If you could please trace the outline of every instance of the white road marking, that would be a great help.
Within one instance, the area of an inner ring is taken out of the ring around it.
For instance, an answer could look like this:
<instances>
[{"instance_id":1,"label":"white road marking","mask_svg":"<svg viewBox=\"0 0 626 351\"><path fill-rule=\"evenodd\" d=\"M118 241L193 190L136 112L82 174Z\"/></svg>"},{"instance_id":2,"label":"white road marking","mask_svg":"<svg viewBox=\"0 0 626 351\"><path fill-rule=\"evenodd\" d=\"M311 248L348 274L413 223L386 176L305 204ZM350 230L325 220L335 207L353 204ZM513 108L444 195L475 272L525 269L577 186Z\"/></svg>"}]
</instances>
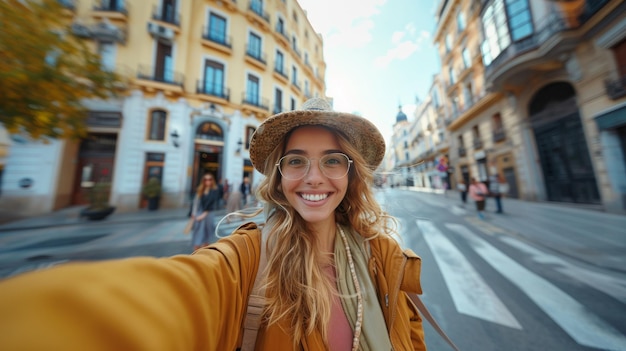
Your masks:
<instances>
[{"instance_id":1,"label":"white road marking","mask_svg":"<svg viewBox=\"0 0 626 351\"><path fill-rule=\"evenodd\" d=\"M506 243L531 256L534 261L540 263L549 264L557 271L573 279L577 280L618 300L626 304L626 281L602 274L580 267L576 267L564 260L555 256L541 251L523 242L511 237L504 236L499 239Z\"/></svg>"},{"instance_id":2,"label":"white road marking","mask_svg":"<svg viewBox=\"0 0 626 351\"><path fill-rule=\"evenodd\" d=\"M567 294L548 281L528 270L479 237L464 226L456 224L445 224L448 228L463 236L478 254L495 269L520 289L532 300L580 345L606 350L621 351L626 351L626 338L617 330L594 314Z\"/></svg>"},{"instance_id":3,"label":"white road marking","mask_svg":"<svg viewBox=\"0 0 626 351\"><path fill-rule=\"evenodd\" d=\"M416 222L435 258L450 292L458 312L516 329L522 329L521 325L480 275L458 249L429 221L417 220Z\"/></svg>"}]
</instances>

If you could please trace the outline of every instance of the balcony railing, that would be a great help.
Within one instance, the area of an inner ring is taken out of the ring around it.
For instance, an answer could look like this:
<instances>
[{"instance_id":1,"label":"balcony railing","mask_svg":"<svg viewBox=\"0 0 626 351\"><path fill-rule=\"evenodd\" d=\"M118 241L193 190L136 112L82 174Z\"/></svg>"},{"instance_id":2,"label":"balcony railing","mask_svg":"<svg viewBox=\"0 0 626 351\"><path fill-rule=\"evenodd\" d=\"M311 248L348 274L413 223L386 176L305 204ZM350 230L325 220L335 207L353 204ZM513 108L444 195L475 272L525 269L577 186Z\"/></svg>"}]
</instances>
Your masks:
<instances>
[{"instance_id":1,"label":"balcony railing","mask_svg":"<svg viewBox=\"0 0 626 351\"><path fill-rule=\"evenodd\" d=\"M223 86L223 84L213 84L205 83L205 81L197 81L196 93L208 95L216 97L230 101L230 89Z\"/></svg>"},{"instance_id":2,"label":"balcony railing","mask_svg":"<svg viewBox=\"0 0 626 351\"><path fill-rule=\"evenodd\" d=\"M504 130L505 129L500 128L495 130L492 132L493 142L497 142L502 141L506 138L506 134Z\"/></svg>"},{"instance_id":3,"label":"balcony railing","mask_svg":"<svg viewBox=\"0 0 626 351\"><path fill-rule=\"evenodd\" d=\"M278 67L275 67L274 70L276 73L283 77L287 80L289 79L288 73L282 68Z\"/></svg>"},{"instance_id":4,"label":"balcony railing","mask_svg":"<svg viewBox=\"0 0 626 351\"><path fill-rule=\"evenodd\" d=\"M266 64L266 55L263 53L253 50L248 47L246 47L246 55L264 64Z\"/></svg>"},{"instance_id":5,"label":"balcony railing","mask_svg":"<svg viewBox=\"0 0 626 351\"><path fill-rule=\"evenodd\" d=\"M147 80L182 86L184 85L184 74L170 70L155 70L154 67L144 65L140 65L137 74L137 78Z\"/></svg>"},{"instance_id":6,"label":"balcony railing","mask_svg":"<svg viewBox=\"0 0 626 351\"><path fill-rule=\"evenodd\" d=\"M257 0L251 0L249 4L248 8L254 13L265 20L265 22L269 23L270 21L270 17L267 11L264 11L263 7L261 2Z\"/></svg>"},{"instance_id":7,"label":"balcony railing","mask_svg":"<svg viewBox=\"0 0 626 351\"><path fill-rule=\"evenodd\" d=\"M459 157L463 157L467 155L467 150L463 147L459 147L458 149L458 153Z\"/></svg>"},{"instance_id":8,"label":"balcony railing","mask_svg":"<svg viewBox=\"0 0 626 351\"><path fill-rule=\"evenodd\" d=\"M202 36L203 39L210 41L229 48L232 48L232 39L230 36L226 36L225 33L218 32L214 31L209 31L205 26Z\"/></svg>"},{"instance_id":9,"label":"balcony railing","mask_svg":"<svg viewBox=\"0 0 626 351\"><path fill-rule=\"evenodd\" d=\"M165 8L159 12L157 7L154 5L152 13L152 19L157 20L163 22L172 24L176 26L180 26L180 14L175 12L175 10L171 7Z\"/></svg>"},{"instance_id":10,"label":"balcony railing","mask_svg":"<svg viewBox=\"0 0 626 351\"><path fill-rule=\"evenodd\" d=\"M479 149L483 147L483 143L482 140L478 139L474 139L473 141L473 145L474 149Z\"/></svg>"},{"instance_id":11,"label":"balcony railing","mask_svg":"<svg viewBox=\"0 0 626 351\"><path fill-rule=\"evenodd\" d=\"M624 75L617 79L607 79L605 82L605 89L607 94L612 100L616 100L625 96L626 96L626 75Z\"/></svg>"},{"instance_id":12,"label":"balcony railing","mask_svg":"<svg viewBox=\"0 0 626 351\"><path fill-rule=\"evenodd\" d=\"M255 106L255 107L269 111L269 107L268 99L259 97L258 95L249 94L244 92L243 94L242 92L242 104L245 104Z\"/></svg>"},{"instance_id":13,"label":"balcony railing","mask_svg":"<svg viewBox=\"0 0 626 351\"><path fill-rule=\"evenodd\" d=\"M102 1L101 0L100 5L95 5L93 8L94 11L113 12L117 12L121 13L125 15L129 15L127 9L125 5L120 3L107 1Z\"/></svg>"}]
</instances>

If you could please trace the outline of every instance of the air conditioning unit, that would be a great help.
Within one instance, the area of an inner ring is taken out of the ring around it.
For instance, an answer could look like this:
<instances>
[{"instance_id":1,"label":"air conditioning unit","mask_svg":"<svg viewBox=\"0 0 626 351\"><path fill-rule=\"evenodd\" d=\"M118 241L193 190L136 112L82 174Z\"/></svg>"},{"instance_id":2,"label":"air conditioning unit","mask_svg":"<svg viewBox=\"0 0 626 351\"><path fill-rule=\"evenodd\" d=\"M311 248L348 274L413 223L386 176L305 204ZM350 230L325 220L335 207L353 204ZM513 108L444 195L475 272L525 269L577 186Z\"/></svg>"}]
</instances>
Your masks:
<instances>
[{"instance_id":1,"label":"air conditioning unit","mask_svg":"<svg viewBox=\"0 0 626 351\"><path fill-rule=\"evenodd\" d=\"M151 35L155 37L168 40L172 40L173 39L175 34L173 30L170 28L168 28L152 22L148 22L148 30Z\"/></svg>"}]
</instances>

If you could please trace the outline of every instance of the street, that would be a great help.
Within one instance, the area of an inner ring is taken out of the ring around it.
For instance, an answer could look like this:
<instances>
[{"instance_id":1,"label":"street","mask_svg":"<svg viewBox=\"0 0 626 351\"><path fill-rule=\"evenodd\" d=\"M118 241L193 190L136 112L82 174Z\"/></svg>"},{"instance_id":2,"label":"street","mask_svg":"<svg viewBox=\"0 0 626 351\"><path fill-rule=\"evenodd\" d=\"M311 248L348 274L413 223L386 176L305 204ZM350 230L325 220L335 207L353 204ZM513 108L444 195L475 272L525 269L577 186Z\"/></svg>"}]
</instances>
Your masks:
<instances>
[{"instance_id":1,"label":"street","mask_svg":"<svg viewBox=\"0 0 626 351\"><path fill-rule=\"evenodd\" d=\"M508 199L503 200L505 215L494 214L493 200L488 200L486 221L476 217L473 202L462 205L457 193L441 194L412 191L404 189L379 189L377 197L387 211L398 218L400 227L397 239L403 247L410 248L422 257L422 273L423 301L446 332L462 350L617 350L626 350L626 251L626 217L552 204L532 203ZM182 210L166 216L164 210L160 215L115 222L84 222L23 230L12 230L0 225L0 276L5 277L74 260L95 260L143 255L160 257L191 252L190 238L181 233L187 219ZM448 346L428 323L424 321L428 350L449 350ZM220 225L220 235L226 235L242 222Z\"/></svg>"}]
</instances>

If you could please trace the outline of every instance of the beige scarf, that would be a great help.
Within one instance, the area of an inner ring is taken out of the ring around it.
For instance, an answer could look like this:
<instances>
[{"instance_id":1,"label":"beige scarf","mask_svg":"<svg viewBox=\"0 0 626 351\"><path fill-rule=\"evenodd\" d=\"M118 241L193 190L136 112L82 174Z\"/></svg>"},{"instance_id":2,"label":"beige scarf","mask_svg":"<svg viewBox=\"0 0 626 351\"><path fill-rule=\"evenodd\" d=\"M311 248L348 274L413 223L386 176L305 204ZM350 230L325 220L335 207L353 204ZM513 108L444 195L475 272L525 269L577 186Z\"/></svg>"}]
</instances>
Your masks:
<instances>
[{"instance_id":1,"label":"beige scarf","mask_svg":"<svg viewBox=\"0 0 626 351\"><path fill-rule=\"evenodd\" d=\"M353 258L354 265L363 299L363 317L362 330L360 338L360 350L367 351L381 351L392 350L392 348L383 314L377 298L376 291L369 275L368 268L368 262L369 254L366 250L363 237L350 229L343 227ZM337 285L341 296L342 306L354 331L357 315L357 302L356 289L351 275L345 245L338 232L335 241L335 260L337 275Z\"/></svg>"}]
</instances>

